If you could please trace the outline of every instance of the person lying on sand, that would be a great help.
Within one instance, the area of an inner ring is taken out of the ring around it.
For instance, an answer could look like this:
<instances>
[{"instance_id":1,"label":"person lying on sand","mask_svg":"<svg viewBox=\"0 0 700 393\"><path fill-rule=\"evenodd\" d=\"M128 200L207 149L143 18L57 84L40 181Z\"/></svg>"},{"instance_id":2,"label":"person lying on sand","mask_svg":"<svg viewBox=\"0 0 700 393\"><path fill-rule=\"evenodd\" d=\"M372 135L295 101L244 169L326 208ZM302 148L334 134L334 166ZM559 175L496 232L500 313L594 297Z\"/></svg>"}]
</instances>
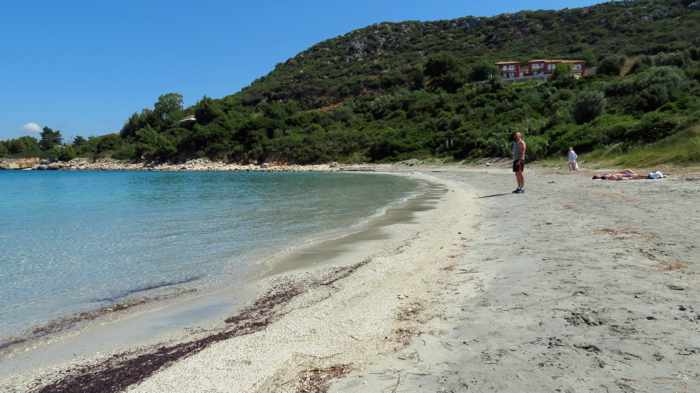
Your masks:
<instances>
[{"instance_id":1,"label":"person lying on sand","mask_svg":"<svg viewBox=\"0 0 700 393\"><path fill-rule=\"evenodd\" d=\"M593 175L593 179L608 180L624 180L643 179L647 176L642 176L631 170L627 169L617 172Z\"/></svg>"},{"instance_id":2,"label":"person lying on sand","mask_svg":"<svg viewBox=\"0 0 700 393\"><path fill-rule=\"evenodd\" d=\"M628 180L651 179L659 179L665 177L660 171L652 172L647 175L641 175L629 169L624 170L619 172L600 174L594 175L592 179L609 180L619 181L620 180Z\"/></svg>"}]
</instances>

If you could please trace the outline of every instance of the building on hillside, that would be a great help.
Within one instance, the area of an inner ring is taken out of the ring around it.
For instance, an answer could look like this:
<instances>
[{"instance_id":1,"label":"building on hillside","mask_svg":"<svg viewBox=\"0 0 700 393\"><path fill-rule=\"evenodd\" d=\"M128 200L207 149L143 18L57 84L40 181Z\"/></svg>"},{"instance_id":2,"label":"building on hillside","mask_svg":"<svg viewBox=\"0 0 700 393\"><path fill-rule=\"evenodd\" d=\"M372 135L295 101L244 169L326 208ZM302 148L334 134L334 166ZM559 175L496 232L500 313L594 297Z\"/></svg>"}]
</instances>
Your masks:
<instances>
[{"instance_id":1,"label":"building on hillside","mask_svg":"<svg viewBox=\"0 0 700 393\"><path fill-rule=\"evenodd\" d=\"M535 79L533 78L547 79L552 75L559 64L570 65L574 77L579 78L585 75L586 69L584 60L543 59L530 60L525 65L515 61L505 61L497 62L496 66L501 77L506 80Z\"/></svg>"},{"instance_id":2,"label":"building on hillside","mask_svg":"<svg viewBox=\"0 0 700 393\"><path fill-rule=\"evenodd\" d=\"M502 61L496 63L498 71L503 79L516 79L520 78L521 72L521 66L520 62L514 61Z\"/></svg>"}]
</instances>

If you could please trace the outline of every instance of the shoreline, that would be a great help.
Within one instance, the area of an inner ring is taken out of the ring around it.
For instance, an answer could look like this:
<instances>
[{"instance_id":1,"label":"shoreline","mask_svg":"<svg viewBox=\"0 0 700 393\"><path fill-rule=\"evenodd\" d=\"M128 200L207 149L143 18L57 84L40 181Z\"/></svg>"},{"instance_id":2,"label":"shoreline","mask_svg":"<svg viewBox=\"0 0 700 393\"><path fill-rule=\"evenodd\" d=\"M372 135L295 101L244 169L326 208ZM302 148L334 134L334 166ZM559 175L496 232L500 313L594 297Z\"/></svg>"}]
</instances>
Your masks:
<instances>
[{"instance_id":1,"label":"shoreline","mask_svg":"<svg viewBox=\"0 0 700 393\"><path fill-rule=\"evenodd\" d=\"M433 196L431 209L417 212L410 222L389 227L394 242L370 258L358 258L364 251L356 245L348 263L283 272L264 281L278 292L265 292L244 311L228 318L231 325L216 338L193 337L189 342L195 349L118 388L128 393L182 393L194 391L267 393L399 391L403 392L450 391L518 392L599 390L615 392L652 391L690 391L700 384L700 342L696 331L700 318L700 270L695 235L700 228L700 185L694 177L679 176L659 181L592 182L586 173L569 174L544 168L527 168L527 194L512 195L512 173L502 168L425 167L394 169L444 185L444 193ZM63 389L125 369L109 363L109 367L88 369L88 379L76 379L76 374L63 374L67 379L53 379L55 389Z\"/></svg>"},{"instance_id":2,"label":"shoreline","mask_svg":"<svg viewBox=\"0 0 700 393\"><path fill-rule=\"evenodd\" d=\"M115 297L97 298L90 300L90 306L68 312L35 324L25 325L9 334L0 336L0 361L27 347L42 345L44 341L52 342L58 334L72 334L74 330L80 330L86 322L100 321L106 318L122 318L126 312L135 310L139 312L144 309L152 308L159 303L195 293L200 296L199 290L209 293L217 290L233 277L226 277L230 272L223 272L214 284L200 283L201 275L189 276L181 280L170 282L154 281L141 287L127 287ZM255 270L268 260L304 248L339 237L344 237L361 231L370 222L385 214L387 209L391 209L413 197L412 194L420 192L421 185L417 183L415 188L400 198L391 201L386 205L380 206L370 214L359 218L348 227L328 229L318 233L312 233L297 237L292 244L284 244L270 248L261 246L260 249L245 255L243 259L252 261L251 268ZM383 175L372 170L365 175ZM3 373L3 367L0 367L0 378ZM195 286L187 285L193 282L198 282ZM249 280L258 280L256 276ZM239 281L247 281L243 277Z\"/></svg>"},{"instance_id":3,"label":"shoreline","mask_svg":"<svg viewBox=\"0 0 700 393\"><path fill-rule=\"evenodd\" d=\"M183 286L198 281L201 277L197 277L171 282L159 282L151 286L126 291L114 298L97 299L108 303L103 306L69 314L31 326L14 335L0 337L0 360L11 358L14 352L24 352L26 346L33 347L60 339L62 335L70 335L76 332L80 332L86 323L100 322L108 318L117 320L126 316L131 312L138 312L151 309L165 302L177 301L181 299L187 300L192 295L200 297L221 291L222 282L213 287ZM318 247L322 244L363 243L376 234L387 221L399 222L403 219L386 219L395 210L404 210L406 206L426 192L425 185L417 182L416 189L407 196L381 207L372 215L364 217L349 227L333 229L299 238L294 244L270 253L262 252L252 254L252 270L249 277L240 281L256 282L270 276L302 268L289 268L298 263L300 256L309 259L307 251ZM386 175L410 177L405 174L371 171L367 175ZM324 251L323 257L328 259L329 253ZM322 260L315 260L315 264L322 264Z\"/></svg>"},{"instance_id":4,"label":"shoreline","mask_svg":"<svg viewBox=\"0 0 700 393\"><path fill-rule=\"evenodd\" d=\"M180 163L164 163L130 162L111 159L104 159L90 160L82 158L77 158L66 162L49 162L36 159L12 159L0 160L0 169L9 170L42 171L164 171L168 172L191 171L221 171L244 172L331 172L344 170L369 172L374 171L375 165L343 165L336 163L305 165L278 163L250 164L230 163L205 159L195 159Z\"/></svg>"},{"instance_id":5,"label":"shoreline","mask_svg":"<svg viewBox=\"0 0 700 393\"><path fill-rule=\"evenodd\" d=\"M374 215L367 217L351 227L315 235L290 248L279 251L270 256L260 260L248 286L264 296L266 287L273 287L276 280L289 276L304 276L308 274L329 274L324 258L339 260L339 258L329 258L328 251L332 248L334 254L347 253L339 249L352 244L365 248L377 250L377 239L372 239L387 226L408 221L415 210L422 209L421 204L411 207L424 196L430 187L418 180L417 188L407 199L395 201L382 208ZM84 328L100 331L100 325L119 325L121 319L130 318L132 313L148 313L164 304L187 302L193 297L210 297L210 304L218 297L232 295L231 291L221 290L201 293L197 290L177 291L180 288L175 288L177 292L154 296L137 297L103 307L99 309L68 316L31 329L31 334L8 343L7 347L0 350L7 360L12 360L12 351L25 352L24 346L31 348L47 345L51 347L55 341L61 342L66 337L71 340L80 340ZM201 326L195 326L174 336L163 336L164 342L178 342L192 335L196 336L208 331L220 331L219 323L213 321ZM23 383L40 376L53 367L47 369L31 371L27 373L4 375L10 379L3 382L0 377L0 391L4 391L13 383ZM312 263L299 264L300 255L307 259L309 250L316 255L323 255L324 257ZM80 357L76 362L62 363L59 369L70 368L69 364L90 364L89 358ZM143 344L128 346L124 353L130 353ZM389 174L371 171L367 174ZM254 296L248 296L244 299L256 300ZM408 174L391 174L404 177ZM97 357L104 357L104 352ZM316 249L323 250L320 254ZM30 378L25 375L35 375ZM153 345L146 343L146 347Z\"/></svg>"},{"instance_id":6,"label":"shoreline","mask_svg":"<svg viewBox=\"0 0 700 393\"><path fill-rule=\"evenodd\" d=\"M386 227L395 235L380 239L387 244L380 252L372 254L366 251L342 253L347 262L321 266L306 266L272 277L273 287L281 287L282 302L273 302L272 313L263 312L263 329L217 342L180 361L174 363L124 390L129 392L190 391L202 390L248 392L304 391L301 386L305 384L311 389L323 388L330 378L346 375L360 362L380 353L404 347L416 334L411 316L426 308L435 282L441 282L450 274L452 261L463 249L458 245L449 243L461 236L452 230L456 223L469 218L467 213L456 218L452 210L464 195L426 174L410 175L439 184L433 194L427 196L423 206L409 222ZM210 367L213 358L225 362L212 373L195 371ZM254 306L269 305L268 296L257 300ZM235 317L228 320L235 323L251 321ZM297 373L304 373L309 377L297 380ZM435 258L447 260L435 265ZM414 263L416 257L421 263Z\"/></svg>"}]
</instances>

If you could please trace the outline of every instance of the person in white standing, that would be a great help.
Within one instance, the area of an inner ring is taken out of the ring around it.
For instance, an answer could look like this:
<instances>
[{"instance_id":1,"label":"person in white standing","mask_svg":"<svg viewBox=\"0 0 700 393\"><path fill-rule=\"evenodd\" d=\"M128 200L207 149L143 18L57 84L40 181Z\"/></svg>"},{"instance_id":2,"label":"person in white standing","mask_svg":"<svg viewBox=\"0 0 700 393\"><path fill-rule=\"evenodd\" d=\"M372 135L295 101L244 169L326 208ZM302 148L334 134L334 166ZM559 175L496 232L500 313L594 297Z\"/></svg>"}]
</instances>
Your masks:
<instances>
[{"instance_id":1,"label":"person in white standing","mask_svg":"<svg viewBox=\"0 0 700 393\"><path fill-rule=\"evenodd\" d=\"M570 171L576 171L578 170L577 155L573 148L574 147L570 147L568 153L568 166Z\"/></svg>"}]
</instances>

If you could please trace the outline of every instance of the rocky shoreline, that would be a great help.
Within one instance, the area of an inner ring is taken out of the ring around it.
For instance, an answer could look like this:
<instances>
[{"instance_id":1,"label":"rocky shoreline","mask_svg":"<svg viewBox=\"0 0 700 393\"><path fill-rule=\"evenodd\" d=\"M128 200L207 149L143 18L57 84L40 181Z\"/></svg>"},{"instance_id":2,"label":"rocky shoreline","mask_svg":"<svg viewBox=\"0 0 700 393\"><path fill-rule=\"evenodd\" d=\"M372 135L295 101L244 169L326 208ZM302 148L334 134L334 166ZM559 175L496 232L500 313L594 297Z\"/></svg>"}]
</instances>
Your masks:
<instances>
[{"instance_id":1,"label":"rocky shoreline","mask_svg":"<svg viewBox=\"0 0 700 393\"><path fill-rule=\"evenodd\" d=\"M228 171L249 172L253 171L274 172L323 172L346 171L374 171L371 167L359 165L341 165L337 163L306 165L279 163L247 164L219 162L206 159L196 159L187 161L183 163L161 163L131 162L109 159L90 160L82 158L78 158L65 162L50 162L36 158L26 159L8 159L0 160L0 170L50 170L73 171Z\"/></svg>"}]
</instances>

